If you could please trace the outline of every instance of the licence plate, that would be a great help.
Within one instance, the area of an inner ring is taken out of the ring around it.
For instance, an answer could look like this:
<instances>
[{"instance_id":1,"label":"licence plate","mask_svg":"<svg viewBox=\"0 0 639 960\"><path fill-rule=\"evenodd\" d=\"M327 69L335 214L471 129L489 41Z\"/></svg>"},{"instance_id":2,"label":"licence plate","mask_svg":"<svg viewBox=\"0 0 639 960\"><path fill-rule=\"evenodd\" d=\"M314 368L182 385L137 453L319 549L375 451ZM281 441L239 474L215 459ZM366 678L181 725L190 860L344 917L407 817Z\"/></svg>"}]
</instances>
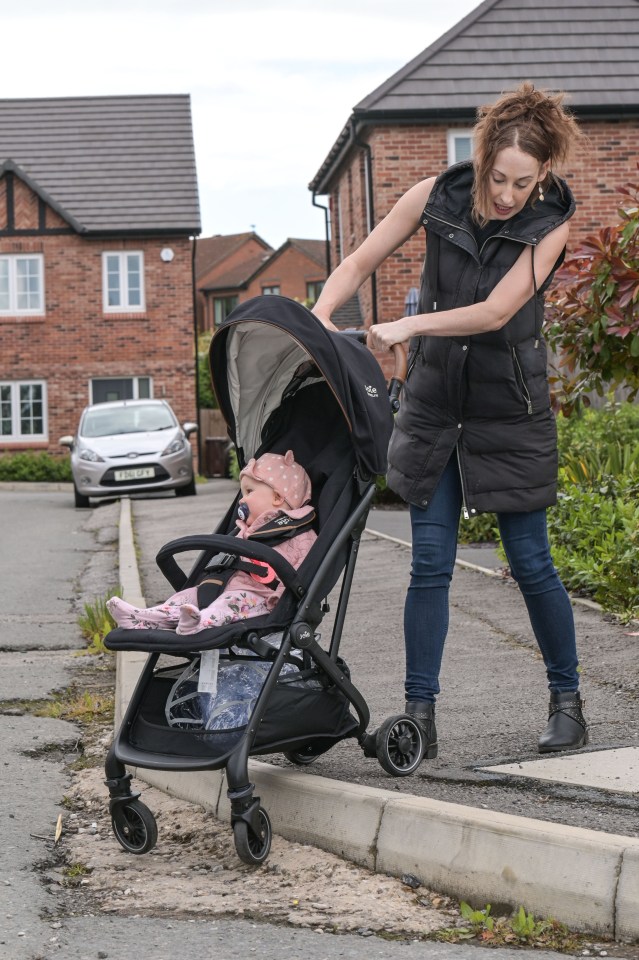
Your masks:
<instances>
[{"instance_id":1,"label":"licence plate","mask_svg":"<svg viewBox=\"0 0 639 960\"><path fill-rule=\"evenodd\" d=\"M114 471L114 479L118 482L122 482L153 478L155 475L155 471L153 467L141 467L137 468L128 468Z\"/></svg>"}]
</instances>

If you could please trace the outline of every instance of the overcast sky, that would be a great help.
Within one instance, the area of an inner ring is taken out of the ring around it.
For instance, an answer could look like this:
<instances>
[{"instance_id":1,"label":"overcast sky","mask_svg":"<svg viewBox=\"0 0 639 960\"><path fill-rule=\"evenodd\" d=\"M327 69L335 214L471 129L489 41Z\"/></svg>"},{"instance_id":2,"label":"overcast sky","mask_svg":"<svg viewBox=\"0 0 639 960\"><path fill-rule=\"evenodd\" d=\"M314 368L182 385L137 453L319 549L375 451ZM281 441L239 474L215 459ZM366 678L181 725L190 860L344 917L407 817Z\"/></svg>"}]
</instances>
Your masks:
<instances>
[{"instance_id":1,"label":"overcast sky","mask_svg":"<svg viewBox=\"0 0 639 960\"><path fill-rule=\"evenodd\" d=\"M107 0L29 0L23 6L12 0L0 0L3 43L1 97L8 98L130 94L187 93L191 95L203 236L256 230L271 245L278 246L288 237L322 238L324 234L324 213L313 207L308 186L350 115L352 107L477 6L479 0Z\"/></svg>"}]
</instances>

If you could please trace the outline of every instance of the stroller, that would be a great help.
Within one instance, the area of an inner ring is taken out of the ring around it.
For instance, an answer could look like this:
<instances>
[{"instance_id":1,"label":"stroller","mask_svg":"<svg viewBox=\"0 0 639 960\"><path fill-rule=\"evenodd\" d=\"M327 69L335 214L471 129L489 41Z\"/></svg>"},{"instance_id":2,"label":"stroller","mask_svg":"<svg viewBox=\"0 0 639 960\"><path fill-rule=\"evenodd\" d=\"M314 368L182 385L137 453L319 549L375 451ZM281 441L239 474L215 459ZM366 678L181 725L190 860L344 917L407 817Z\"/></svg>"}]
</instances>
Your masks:
<instances>
[{"instance_id":1,"label":"stroller","mask_svg":"<svg viewBox=\"0 0 639 960\"><path fill-rule=\"evenodd\" d=\"M365 333L331 333L301 303L273 295L253 298L232 311L211 340L210 365L214 388L241 466L265 452L282 453L291 448L311 478L317 538L297 570L267 544L233 537L239 494L214 534L182 537L162 546L155 561L175 591L197 584L213 572L222 579L242 557L270 565L287 588L271 612L183 637L169 630L116 628L104 640L110 650L148 651L149 656L105 762L113 830L124 850L141 855L156 845L157 829L153 814L132 790L125 766L176 771L225 769L237 855L248 864L260 864L269 855L272 827L248 776L248 757L282 752L292 764L307 765L344 738L355 738L367 757L376 757L384 770L397 777L413 773L421 762L425 746L420 725L405 713L388 718L376 731L368 732L369 710L338 653L361 535L375 491L375 476L384 473L393 412L405 370L404 351L398 346L389 402L386 383L378 363L362 343ZM215 695L202 693L197 680L211 650L219 651ZM318 629L329 608L326 598L342 577L330 642L322 646ZM187 575L175 559L181 552L200 552Z\"/></svg>"}]
</instances>

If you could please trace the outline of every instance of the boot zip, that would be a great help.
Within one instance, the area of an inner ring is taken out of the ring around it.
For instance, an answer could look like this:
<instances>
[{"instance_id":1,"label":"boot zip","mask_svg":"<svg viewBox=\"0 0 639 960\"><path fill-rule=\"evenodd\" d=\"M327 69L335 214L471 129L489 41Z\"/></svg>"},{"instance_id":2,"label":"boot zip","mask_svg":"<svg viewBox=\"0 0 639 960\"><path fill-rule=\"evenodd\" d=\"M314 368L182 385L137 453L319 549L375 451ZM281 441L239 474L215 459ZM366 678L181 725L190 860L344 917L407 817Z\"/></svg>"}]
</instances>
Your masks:
<instances>
[{"instance_id":1,"label":"boot zip","mask_svg":"<svg viewBox=\"0 0 639 960\"><path fill-rule=\"evenodd\" d=\"M530 416L533 412L532 402L528 388L515 347L513 347L512 350L514 363L518 372L520 381L522 394L527 406L527 411Z\"/></svg>"}]
</instances>

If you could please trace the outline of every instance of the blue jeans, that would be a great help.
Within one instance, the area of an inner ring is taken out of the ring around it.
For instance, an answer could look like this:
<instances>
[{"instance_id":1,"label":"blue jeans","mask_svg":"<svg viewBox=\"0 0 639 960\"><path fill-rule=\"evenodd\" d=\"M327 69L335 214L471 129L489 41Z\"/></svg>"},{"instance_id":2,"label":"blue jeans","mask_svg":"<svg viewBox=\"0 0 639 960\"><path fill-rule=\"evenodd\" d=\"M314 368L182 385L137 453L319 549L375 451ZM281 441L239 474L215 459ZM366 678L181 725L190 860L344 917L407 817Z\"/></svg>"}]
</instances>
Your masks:
<instances>
[{"instance_id":1,"label":"blue jeans","mask_svg":"<svg viewBox=\"0 0 639 960\"><path fill-rule=\"evenodd\" d=\"M434 701L440 689L438 680L448 625L448 595L455 562L462 493L456 457L452 457L443 474L432 500L426 508L410 505L413 549L411 578L405 604L404 623L406 654L406 700ZM545 663L550 690L558 692L576 691L579 686L574 621L570 600L558 576L550 555L545 510L529 512L497 514L502 541L512 573L524 598L534 633Z\"/></svg>"}]
</instances>

